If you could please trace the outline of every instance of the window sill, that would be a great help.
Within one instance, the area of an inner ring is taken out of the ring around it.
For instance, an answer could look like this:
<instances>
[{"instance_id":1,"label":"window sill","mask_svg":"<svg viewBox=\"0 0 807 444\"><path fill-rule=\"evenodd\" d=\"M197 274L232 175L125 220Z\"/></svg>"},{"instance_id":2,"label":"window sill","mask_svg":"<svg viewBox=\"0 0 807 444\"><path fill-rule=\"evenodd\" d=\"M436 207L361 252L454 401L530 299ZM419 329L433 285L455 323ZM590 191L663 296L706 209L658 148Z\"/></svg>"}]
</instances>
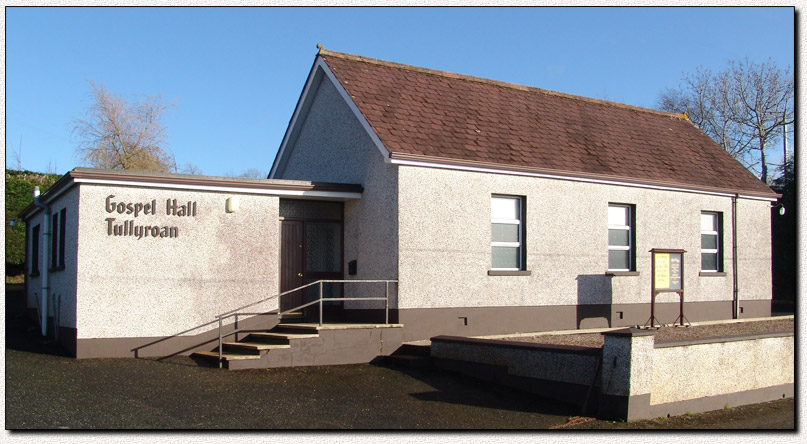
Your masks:
<instances>
[{"instance_id":1,"label":"window sill","mask_svg":"<svg viewBox=\"0 0 807 444\"><path fill-rule=\"evenodd\" d=\"M699 277L724 277L728 275L724 272L708 272L703 271L699 272Z\"/></svg>"},{"instance_id":2,"label":"window sill","mask_svg":"<svg viewBox=\"0 0 807 444\"><path fill-rule=\"evenodd\" d=\"M48 270L49 272L53 272L64 271L65 269L64 265L59 267L49 268Z\"/></svg>"},{"instance_id":3,"label":"window sill","mask_svg":"<svg viewBox=\"0 0 807 444\"><path fill-rule=\"evenodd\" d=\"M488 270L488 276L530 276L532 271L528 270L512 271L508 270Z\"/></svg>"},{"instance_id":4,"label":"window sill","mask_svg":"<svg viewBox=\"0 0 807 444\"><path fill-rule=\"evenodd\" d=\"M606 271L605 275L610 276L639 276L641 272L637 271Z\"/></svg>"}]
</instances>

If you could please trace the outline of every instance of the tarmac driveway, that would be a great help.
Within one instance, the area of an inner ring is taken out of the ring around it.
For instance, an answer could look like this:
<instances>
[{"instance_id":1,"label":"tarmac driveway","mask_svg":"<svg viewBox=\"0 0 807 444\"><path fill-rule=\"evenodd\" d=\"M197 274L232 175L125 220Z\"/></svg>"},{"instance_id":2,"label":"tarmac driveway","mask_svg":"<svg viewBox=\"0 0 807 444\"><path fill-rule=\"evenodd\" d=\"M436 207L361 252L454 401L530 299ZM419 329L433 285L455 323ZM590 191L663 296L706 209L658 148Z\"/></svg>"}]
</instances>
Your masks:
<instances>
[{"instance_id":1,"label":"tarmac driveway","mask_svg":"<svg viewBox=\"0 0 807 444\"><path fill-rule=\"evenodd\" d=\"M141 359L103 359L77 360L60 355L60 350L39 336L38 329L7 304L5 363L5 429L10 430L53 429L274 429L407 429L411 430L460 429L636 428L647 429L657 428L678 429L693 428L794 429L794 399L789 399L663 421L652 420L634 423L615 423L576 417L579 413L575 408L459 376L430 369L405 370L374 365L357 365L259 370L229 371L199 366L188 357L176 357L161 361Z\"/></svg>"},{"instance_id":2,"label":"tarmac driveway","mask_svg":"<svg viewBox=\"0 0 807 444\"><path fill-rule=\"evenodd\" d=\"M161 361L138 359L102 359L80 360L55 355L59 350L45 344L19 319L7 323L6 372L6 429L417 429L544 429L566 423L568 416L578 414L572 408L542 401L534 397L449 374L430 370L403 371L376 365L357 365L259 370L229 371L199 366L187 357L176 357Z\"/></svg>"}]
</instances>

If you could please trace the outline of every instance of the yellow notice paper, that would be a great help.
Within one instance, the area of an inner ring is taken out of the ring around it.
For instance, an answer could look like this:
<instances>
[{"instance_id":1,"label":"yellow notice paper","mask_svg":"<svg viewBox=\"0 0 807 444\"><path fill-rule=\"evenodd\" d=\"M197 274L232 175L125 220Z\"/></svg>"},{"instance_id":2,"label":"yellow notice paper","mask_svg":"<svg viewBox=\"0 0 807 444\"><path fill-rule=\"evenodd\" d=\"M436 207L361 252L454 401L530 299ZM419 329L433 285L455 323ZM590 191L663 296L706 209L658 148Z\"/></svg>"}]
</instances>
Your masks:
<instances>
[{"instance_id":1,"label":"yellow notice paper","mask_svg":"<svg viewBox=\"0 0 807 444\"><path fill-rule=\"evenodd\" d=\"M670 253L655 253L654 285L656 290L670 288Z\"/></svg>"}]
</instances>

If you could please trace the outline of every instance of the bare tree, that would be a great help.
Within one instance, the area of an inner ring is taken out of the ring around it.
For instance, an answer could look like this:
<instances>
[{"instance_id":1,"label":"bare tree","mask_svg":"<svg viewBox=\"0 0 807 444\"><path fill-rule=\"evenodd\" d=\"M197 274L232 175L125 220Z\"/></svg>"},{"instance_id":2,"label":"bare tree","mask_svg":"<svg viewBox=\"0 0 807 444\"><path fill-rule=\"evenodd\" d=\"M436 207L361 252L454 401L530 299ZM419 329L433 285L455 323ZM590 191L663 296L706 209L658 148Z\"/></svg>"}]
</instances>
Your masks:
<instances>
[{"instance_id":1,"label":"bare tree","mask_svg":"<svg viewBox=\"0 0 807 444\"><path fill-rule=\"evenodd\" d=\"M22 136L21 134L18 150L14 151L15 160L17 165L17 169L18 171L22 171L22 163L21 158L22 154Z\"/></svg>"},{"instance_id":2,"label":"bare tree","mask_svg":"<svg viewBox=\"0 0 807 444\"><path fill-rule=\"evenodd\" d=\"M186 162L182 167L178 168L178 172L183 174L196 175L202 175L203 173L201 169L196 165L190 162Z\"/></svg>"},{"instance_id":3,"label":"bare tree","mask_svg":"<svg viewBox=\"0 0 807 444\"><path fill-rule=\"evenodd\" d=\"M252 168L245 171L238 175L238 177L245 178L254 178L263 179L267 178L267 174L257 169Z\"/></svg>"},{"instance_id":4,"label":"bare tree","mask_svg":"<svg viewBox=\"0 0 807 444\"><path fill-rule=\"evenodd\" d=\"M793 104L794 80L789 67L782 72L773 61L758 64L746 60L740 62L730 61L728 69L715 75L708 70L699 67L695 74L684 77L683 85L676 89L669 89L661 94L658 104L659 109L687 114L690 120L764 181L768 183L768 168L767 149L769 144L781 137L785 126L793 123Z\"/></svg>"},{"instance_id":5,"label":"bare tree","mask_svg":"<svg viewBox=\"0 0 807 444\"><path fill-rule=\"evenodd\" d=\"M164 105L160 96L146 96L139 102L131 102L106 90L104 86L90 81L92 104L88 110L86 118L74 121L74 131L80 138L77 153L83 161L92 166L101 168L167 172L176 171L176 165L173 155L163 148L165 140L165 128L161 122L164 111L173 105Z\"/></svg>"}]
</instances>

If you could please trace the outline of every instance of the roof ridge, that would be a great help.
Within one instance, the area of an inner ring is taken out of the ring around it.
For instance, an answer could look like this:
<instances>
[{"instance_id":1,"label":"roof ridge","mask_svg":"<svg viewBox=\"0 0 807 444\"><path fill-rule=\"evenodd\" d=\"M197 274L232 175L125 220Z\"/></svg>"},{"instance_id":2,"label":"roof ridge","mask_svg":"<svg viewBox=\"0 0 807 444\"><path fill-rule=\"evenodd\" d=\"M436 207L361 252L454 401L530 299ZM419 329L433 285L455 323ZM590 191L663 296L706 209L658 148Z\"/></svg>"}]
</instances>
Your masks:
<instances>
[{"instance_id":1,"label":"roof ridge","mask_svg":"<svg viewBox=\"0 0 807 444\"><path fill-rule=\"evenodd\" d=\"M523 91L550 95L575 100L611 106L639 112L644 112L689 121L688 116L684 113L675 113L616 102L598 99L529 86L468 75L426 68L357 55L328 50L320 47L317 56L330 56L344 59L411 71L427 74L485 84Z\"/></svg>"}]
</instances>

